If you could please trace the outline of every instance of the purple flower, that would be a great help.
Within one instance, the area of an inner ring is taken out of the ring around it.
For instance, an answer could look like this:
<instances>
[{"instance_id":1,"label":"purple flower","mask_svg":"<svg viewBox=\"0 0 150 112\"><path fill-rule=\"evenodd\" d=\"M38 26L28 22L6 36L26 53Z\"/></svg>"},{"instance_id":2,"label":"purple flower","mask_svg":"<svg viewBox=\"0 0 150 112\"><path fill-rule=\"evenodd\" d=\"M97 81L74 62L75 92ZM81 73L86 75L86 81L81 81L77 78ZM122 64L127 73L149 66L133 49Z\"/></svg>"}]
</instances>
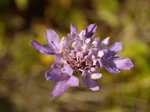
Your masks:
<instances>
[{"instance_id":1,"label":"purple flower","mask_svg":"<svg viewBox=\"0 0 150 112\"><path fill-rule=\"evenodd\" d=\"M105 39L101 41L99 37L95 38L93 38L93 34L95 33L97 27L95 24L91 24L85 29L80 32L78 30L74 24L71 24L70 29L70 33L65 37L67 38L63 37L59 42L59 40L58 36L54 30L47 30L46 33L46 37L48 44L49 45L42 45L35 40L34 39L31 43L33 47L42 53L50 55L54 55L56 63L51 65L51 69L46 72L45 76L47 80L52 80L57 83L56 84L51 94L53 98L60 96L69 86L75 87L79 86L79 79L77 78L77 74L81 75L83 84L86 88L87 87L93 91L98 91L99 89L99 85L96 81L101 78L103 74L99 73L99 69L104 67L105 68L110 72L115 74L119 73L121 69L127 70L131 69L134 66L132 62L129 58L122 58L117 56L117 52L118 53L122 50L122 45L119 41L115 43L109 47L108 44L109 44L110 36Z\"/></svg>"}]
</instances>

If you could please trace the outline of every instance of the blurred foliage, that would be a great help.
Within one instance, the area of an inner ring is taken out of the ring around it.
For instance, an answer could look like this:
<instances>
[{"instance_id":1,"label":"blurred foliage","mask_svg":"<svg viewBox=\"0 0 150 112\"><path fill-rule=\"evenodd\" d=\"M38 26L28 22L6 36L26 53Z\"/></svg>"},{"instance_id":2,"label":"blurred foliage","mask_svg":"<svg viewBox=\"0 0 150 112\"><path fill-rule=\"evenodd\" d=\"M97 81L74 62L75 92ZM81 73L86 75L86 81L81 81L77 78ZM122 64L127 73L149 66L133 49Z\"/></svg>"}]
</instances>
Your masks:
<instances>
[{"instance_id":1,"label":"blurred foliage","mask_svg":"<svg viewBox=\"0 0 150 112\"><path fill-rule=\"evenodd\" d=\"M149 112L150 108L150 4L150 0L0 0L0 112ZM45 29L52 28L56 30L60 37L65 36L69 31L69 27L70 23L75 23L80 30L86 27L90 23L95 23L99 26L95 36L101 36L101 40L107 36L111 36L111 43L115 41L123 41L123 50L120 55L124 57L130 57L133 61L135 65L134 69L127 71L122 71L120 75L113 75L102 69L103 76L100 80L101 90L98 92L93 92L80 86L79 88L69 88L61 97L54 101L51 101L49 94L55 84L51 81L46 81L44 77L44 72L49 69L53 59L52 57L41 54L31 47L30 42L31 40L36 39L42 43L46 43L45 34Z\"/></svg>"}]
</instances>

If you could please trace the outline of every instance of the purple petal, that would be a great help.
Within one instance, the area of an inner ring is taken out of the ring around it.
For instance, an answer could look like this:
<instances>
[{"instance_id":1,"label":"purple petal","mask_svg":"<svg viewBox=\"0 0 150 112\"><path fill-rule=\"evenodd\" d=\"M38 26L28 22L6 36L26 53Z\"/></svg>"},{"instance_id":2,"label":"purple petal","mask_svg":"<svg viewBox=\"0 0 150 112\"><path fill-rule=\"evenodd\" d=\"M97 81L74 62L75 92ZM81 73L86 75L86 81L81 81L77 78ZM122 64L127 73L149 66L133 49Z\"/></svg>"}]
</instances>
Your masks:
<instances>
[{"instance_id":1,"label":"purple petal","mask_svg":"<svg viewBox=\"0 0 150 112\"><path fill-rule=\"evenodd\" d=\"M93 40L96 41L99 45L100 41L100 37L97 37Z\"/></svg>"},{"instance_id":2,"label":"purple petal","mask_svg":"<svg viewBox=\"0 0 150 112\"><path fill-rule=\"evenodd\" d=\"M86 31L87 30L82 30L79 34L80 37L85 37Z\"/></svg>"},{"instance_id":3,"label":"purple petal","mask_svg":"<svg viewBox=\"0 0 150 112\"><path fill-rule=\"evenodd\" d=\"M103 57L104 55L104 51L103 50L99 50L97 54L98 57Z\"/></svg>"},{"instance_id":4,"label":"purple petal","mask_svg":"<svg viewBox=\"0 0 150 112\"><path fill-rule=\"evenodd\" d=\"M46 37L47 41L49 44L50 45L57 46L58 45L58 41L59 41L57 33L53 30L49 29L50 30L46 30Z\"/></svg>"},{"instance_id":5,"label":"purple petal","mask_svg":"<svg viewBox=\"0 0 150 112\"><path fill-rule=\"evenodd\" d=\"M55 54L54 50L52 50L54 49L47 45L42 45L35 40L33 40L32 39L31 44L34 48L38 50L42 53L47 54Z\"/></svg>"},{"instance_id":6,"label":"purple petal","mask_svg":"<svg viewBox=\"0 0 150 112\"><path fill-rule=\"evenodd\" d=\"M60 41L58 45L59 52L61 52L64 46L67 45L67 41L66 38L63 37Z\"/></svg>"},{"instance_id":7,"label":"purple petal","mask_svg":"<svg viewBox=\"0 0 150 112\"><path fill-rule=\"evenodd\" d=\"M102 74L100 73L92 73L91 75L91 79L96 80L101 78L102 76Z\"/></svg>"},{"instance_id":8,"label":"purple petal","mask_svg":"<svg viewBox=\"0 0 150 112\"><path fill-rule=\"evenodd\" d=\"M90 80L89 83L89 88L93 91L98 91L99 90L99 86L97 82L93 80Z\"/></svg>"},{"instance_id":9,"label":"purple petal","mask_svg":"<svg viewBox=\"0 0 150 112\"><path fill-rule=\"evenodd\" d=\"M63 59L65 58L61 55L63 54L55 54L54 57L56 62L60 64L65 64L66 63L66 59Z\"/></svg>"},{"instance_id":10,"label":"purple petal","mask_svg":"<svg viewBox=\"0 0 150 112\"><path fill-rule=\"evenodd\" d=\"M102 41L100 45L100 49L104 49L107 48L108 45L110 40L110 37L108 37L103 40Z\"/></svg>"},{"instance_id":11,"label":"purple petal","mask_svg":"<svg viewBox=\"0 0 150 112\"><path fill-rule=\"evenodd\" d=\"M88 87L88 80L90 77L90 75L85 69L82 73L82 81L84 86Z\"/></svg>"},{"instance_id":12,"label":"purple petal","mask_svg":"<svg viewBox=\"0 0 150 112\"><path fill-rule=\"evenodd\" d=\"M62 69L61 69L63 73L65 73L69 75L70 77L72 75L73 71L71 67L67 64L66 63Z\"/></svg>"},{"instance_id":13,"label":"purple petal","mask_svg":"<svg viewBox=\"0 0 150 112\"><path fill-rule=\"evenodd\" d=\"M105 67L107 71L111 73L116 74L120 73L120 70L114 66L107 66Z\"/></svg>"},{"instance_id":14,"label":"purple petal","mask_svg":"<svg viewBox=\"0 0 150 112\"><path fill-rule=\"evenodd\" d=\"M71 35L76 34L78 33L78 29L77 28L74 24L71 24L70 27L70 31Z\"/></svg>"},{"instance_id":15,"label":"purple petal","mask_svg":"<svg viewBox=\"0 0 150 112\"><path fill-rule=\"evenodd\" d=\"M113 54L116 54L122 50L122 43L120 42L115 42L114 44L110 46L109 50L113 52L115 53Z\"/></svg>"},{"instance_id":16,"label":"purple petal","mask_svg":"<svg viewBox=\"0 0 150 112\"><path fill-rule=\"evenodd\" d=\"M79 81L77 77L73 76L71 76L67 82L68 86L72 86L75 87L79 86Z\"/></svg>"},{"instance_id":17,"label":"purple petal","mask_svg":"<svg viewBox=\"0 0 150 112\"><path fill-rule=\"evenodd\" d=\"M68 87L67 83L64 81L59 81L61 82L57 82L51 94L52 98L58 97L59 96L63 94L64 92Z\"/></svg>"},{"instance_id":18,"label":"purple petal","mask_svg":"<svg viewBox=\"0 0 150 112\"><path fill-rule=\"evenodd\" d=\"M69 75L63 73L59 70L55 69L54 69L47 71L45 74L46 80L52 80L56 82L60 81L67 80L69 79Z\"/></svg>"},{"instance_id":19,"label":"purple petal","mask_svg":"<svg viewBox=\"0 0 150 112\"><path fill-rule=\"evenodd\" d=\"M134 67L133 63L132 62L129 58L117 58L114 60L114 64L115 63L117 68L122 69L128 70L132 68L133 67Z\"/></svg>"},{"instance_id":20,"label":"purple petal","mask_svg":"<svg viewBox=\"0 0 150 112\"><path fill-rule=\"evenodd\" d=\"M86 38L91 38L92 36L95 32L97 28L97 25L95 24L91 24L88 26L87 27L85 31L86 32L85 35Z\"/></svg>"},{"instance_id":21,"label":"purple petal","mask_svg":"<svg viewBox=\"0 0 150 112\"><path fill-rule=\"evenodd\" d=\"M61 69L62 67L63 66L57 63L55 63L51 65L51 68L54 69Z\"/></svg>"},{"instance_id":22,"label":"purple petal","mask_svg":"<svg viewBox=\"0 0 150 112\"><path fill-rule=\"evenodd\" d=\"M99 86L95 80L94 82L93 78L92 80L90 75L87 71L83 71L82 76L82 81L84 86L88 87L93 91L98 91L99 90Z\"/></svg>"},{"instance_id":23,"label":"purple petal","mask_svg":"<svg viewBox=\"0 0 150 112\"><path fill-rule=\"evenodd\" d=\"M114 59L118 57L108 57L112 55L107 55L107 53L105 57L105 55L101 58L100 62L101 66L106 68L107 71L111 73L118 74L120 71L116 66L115 62L114 64Z\"/></svg>"},{"instance_id":24,"label":"purple petal","mask_svg":"<svg viewBox=\"0 0 150 112\"><path fill-rule=\"evenodd\" d=\"M73 76L72 76L66 80L57 82L56 85L51 94L52 97L54 98L59 96L70 86L76 87L79 86L79 81L77 77Z\"/></svg>"},{"instance_id":25,"label":"purple petal","mask_svg":"<svg viewBox=\"0 0 150 112\"><path fill-rule=\"evenodd\" d=\"M95 47L97 47L98 46L100 42L100 38L98 36L97 39L96 37L92 43L94 46Z\"/></svg>"},{"instance_id":26,"label":"purple petal","mask_svg":"<svg viewBox=\"0 0 150 112\"><path fill-rule=\"evenodd\" d=\"M91 79L86 77L82 77L83 85L90 88L92 91L98 91L99 90L99 86L96 81L95 81Z\"/></svg>"}]
</instances>

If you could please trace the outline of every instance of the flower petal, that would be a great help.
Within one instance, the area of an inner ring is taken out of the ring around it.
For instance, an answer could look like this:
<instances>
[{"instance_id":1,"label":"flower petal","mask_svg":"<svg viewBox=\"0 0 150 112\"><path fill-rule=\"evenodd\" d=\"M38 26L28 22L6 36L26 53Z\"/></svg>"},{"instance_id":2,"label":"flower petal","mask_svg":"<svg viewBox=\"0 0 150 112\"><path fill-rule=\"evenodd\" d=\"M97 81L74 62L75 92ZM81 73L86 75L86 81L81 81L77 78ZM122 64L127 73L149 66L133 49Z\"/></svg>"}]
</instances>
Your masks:
<instances>
[{"instance_id":1,"label":"flower petal","mask_svg":"<svg viewBox=\"0 0 150 112\"><path fill-rule=\"evenodd\" d=\"M79 33L79 37L81 37L81 38L85 37L86 32L87 31L83 30Z\"/></svg>"},{"instance_id":2,"label":"flower petal","mask_svg":"<svg viewBox=\"0 0 150 112\"><path fill-rule=\"evenodd\" d=\"M120 73L120 70L114 66L107 66L105 67L107 71L111 73L116 74Z\"/></svg>"},{"instance_id":3,"label":"flower petal","mask_svg":"<svg viewBox=\"0 0 150 112\"><path fill-rule=\"evenodd\" d=\"M32 39L31 44L34 48L38 50L42 53L47 54L55 54L55 53L54 49L47 45L42 45L35 40L33 40Z\"/></svg>"},{"instance_id":4,"label":"flower petal","mask_svg":"<svg viewBox=\"0 0 150 112\"><path fill-rule=\"evenodd\" d=\"M66 80L69 78L69 75L63 73L58 69L51 69L53 70L48 70L45 74L46 80L52 80L56 82Z\"/></svg>"},{"instance_id":5,"label":"flower petal","mask_svg":"<svg viewBox=\"0 0 150 112\"><path fill-rule=\"evenodd\" d=\"M66 44L67 46L67 42L66 38L63 37L60 41L58 45L59 52L62 52L62 48L63 49Z\"/></svg>"},{"instance_id":6,"label":"flower petal","mask_svg":"<svg viewBox=\"0 0 150 112\"><path fill-rule=\"evenodd\" d=\"M90 80L89 83L89 88L93 91L98 91L99 90L99 86L97 82L93 80Z\"/></svg>"},{"instance_id":7,"label":"flower petal","mask_svg":"<svg viewBox=\"0 0 150 112\"><path fill-rule=\"evenodd\" d=\"M99 86L96 81L93 80L88 78L88 79L84 77L82 79L84 86L88 87L93 91L98 91L99 90Z\"/></svg>"},{"instance_id":8,"label":"flower petal","mask_svg":"<svg viewBox=\"0 0 150 112\"><path fill-rule=\"evenodd\" d=\"M67 82L68 86L72 86L75 87L79 86L79 81L77 77L73 76L71 76Z\"/></svg>"},{"instance_id":9,"label":"flower petal","mask_svg":"<svg viewBox=\"0 0 150 112\"><path fill-rule=\"evenodd\" d=\"M109 50L113 52L114 52L113 55L116 54L122 50L122 43L120 42L115 42L114 44L110 46Z\"/></svg>"},{"instance_id":10,"label":"flower petal","mask_svg":"<svg viewBox=\"0 0 150 112\"><path fill-rule=\"evenodd\" d=\"M97 25L95 24L91 24L88 26L87 27L85 30L86 34L85 32L85 37L87 38L91 38L95 32L97 28Z\"/></svg>"},{"instance_id":11,"label":"flower petal","mask_svg":"<svg viewBox=\"0 0 150 112\"><path fill-rule=\"evenodd\" d=\"M108 37L103 40L102 41L100 45L100 49L104 49L107 48L108 45L110 40L110 37Z\"/></svg>"},{"instance_id":12,"label":"flower petal","mask_svg":"<svg viewBox=\"0 0 150 112\"><path fill-rule=\"evenodd\" d=\"M102 74L100 73L92 73L91 75L91 79L96 80L101 78L102 76Z\"/></svg>"},{"instance_id":13,"label":"flower petal","mask_svg":"<svg viewBox=\"0 0 150 112\"><path fill-rule=\"evenodd\" d=\"M96 47L98 46L100 42L100 38L98 37L94 39L92 43L93 46Z\"/></svg>"},{"instance_id":14,"label":"flower petal","mask_svg":"<svg viewBox=\"0 0 150 112\"><path fill-rule=\"evenodd\" d=\"M57 33L53 30L49 29L47 30L46 31L46 36L47 42L50 44L48 45L57 46L58 45L59 39Z\"/></svg>"},{"instance_id":15,"label":"flower petal","mask_svg":"<svg viewBox=\"0 0 150 112\"><path fill-rule=\"evenodd\" d=\"M99 86L96 81L95 82L92 78L91 80L90 74L86 71L83 71L82 76L82 81L84 86L88 87L93 91L98 91L99 90Z\"/></svg>"},{"instance_id":16,"label":"flower petal","mask_svg":"<svg viewBox=\"0 0 150 112\"><path fill-rule=\"evenodd\" d=\"M77 77L73 76L72 76L66 80L60 81L56 83L56 85L51 94L52 97L54 98L59 96L70 86L76 87L79 86L79 81Z\"/></svg>"},{"instance_id":17,"label":"flower petal","mask_svg":"<svg viewBox=\"0 0 150 112\"><path fill-rule=\"evenodd\" d=\"M73 69L67 64L66 63L62 69L61 69L63 73L65 73L69 75L70 77L72 75L73 71Z\"/></svg>"},{"instance_id":18,"label":"flower petal","mask_svg":"<svg viewBox=\"0 0 150 112\"><path fill-rule=\"evenodd\" d=\"M99 50L97 56L99 57L103 57L104 53L104 51L103 50Z\"/></svg>"},{"instance_id":19,"label":"flower petal","mask_svg":"<svg viewBox=\"0 0 150 112\"><path fill-rule=\"evenodd\" d=\"M128 70L132 68L133 67L134 67L133 63L132 62L129 58L117 58L114 60L114 64L115 63L117 68L122 69Z\"/></svg>"},{"instance_id":20,"label":"flower petal","mask_svg":"<svg viewBox=\"0 0 150 112\"><path fill-rule=\"evenodd\" d=\"M67 63L66 62L66 58L65 60L64 57L61 55L63 54L55 54L54 56L56 63L63 64Z\"/></svg>"},{"instance_id":21,"label":"flower petal","mask_svg":"<svg viewBox=\"0 0 150 112\"><path fill-rule=\"evenodd\" d=\"M64 81L59 81L61 82L57 82L51 94L52 98L58 97L59 96L63 94L64 92L68 87L67 83Z\"/></svg>"},{"instance_id":22,"label":"flower petal","mask_svg":"<svg viewBox=\"0 0 150 112\"><path fill-rule=\"evenodd\" d=\"M62 65L57 63L55 63L51 65L51 68L54 69L61 69L62 67Z\"/></svg>"},{"instance_id":23,"label":"flower petal","mask_svg":"<svg viewBox=\"0 0 150 112\"><path fill-rule=\"evenodd\" d=\"M71 24L70 27L70 31L71 35L77 34L78 32L78 31L77 27L73 24Z\"/></svg>"}]
</instances>

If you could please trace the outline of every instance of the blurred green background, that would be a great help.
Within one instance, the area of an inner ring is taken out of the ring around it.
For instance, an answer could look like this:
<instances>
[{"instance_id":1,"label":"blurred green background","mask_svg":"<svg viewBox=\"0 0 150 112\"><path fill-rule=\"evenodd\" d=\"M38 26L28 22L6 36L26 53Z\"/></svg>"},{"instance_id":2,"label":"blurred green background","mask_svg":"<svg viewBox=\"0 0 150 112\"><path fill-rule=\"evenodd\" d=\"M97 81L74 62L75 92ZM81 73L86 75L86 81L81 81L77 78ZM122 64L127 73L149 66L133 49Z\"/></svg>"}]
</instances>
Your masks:
<instances>
[{"instance_id":1,"label":"blurred green background","mask_svg":"<svg viewBox=\"0 0 150 112\"><path fill-rule=\"evenodd\" d=\"M150 0L0 0L0 112L150 112ZM40 53L31 47L30 42L31 40L35 39L42 43L46 43L45 34L45 30L48 28L53 28L58 33L60 37L67 35L69 31L70 23L74 23L81 30L91 23L95 23L99 26L95 35L100 37L102 39L110 35L111 39L111 43L117 41L123 42L123 50L120 54L120 56L131 58L135 65L133 69L129 71L123 71L118 75L114 75L102 70L103 76L99 81L102 89L98 92L93 92L80 86L79 88L70 88L60 97L56 100L52 101L49 94L55 84L51 81L46 81L44 75L45 71L48 70L53 62L53 58Z\"/></svg>"}]
</instances>

